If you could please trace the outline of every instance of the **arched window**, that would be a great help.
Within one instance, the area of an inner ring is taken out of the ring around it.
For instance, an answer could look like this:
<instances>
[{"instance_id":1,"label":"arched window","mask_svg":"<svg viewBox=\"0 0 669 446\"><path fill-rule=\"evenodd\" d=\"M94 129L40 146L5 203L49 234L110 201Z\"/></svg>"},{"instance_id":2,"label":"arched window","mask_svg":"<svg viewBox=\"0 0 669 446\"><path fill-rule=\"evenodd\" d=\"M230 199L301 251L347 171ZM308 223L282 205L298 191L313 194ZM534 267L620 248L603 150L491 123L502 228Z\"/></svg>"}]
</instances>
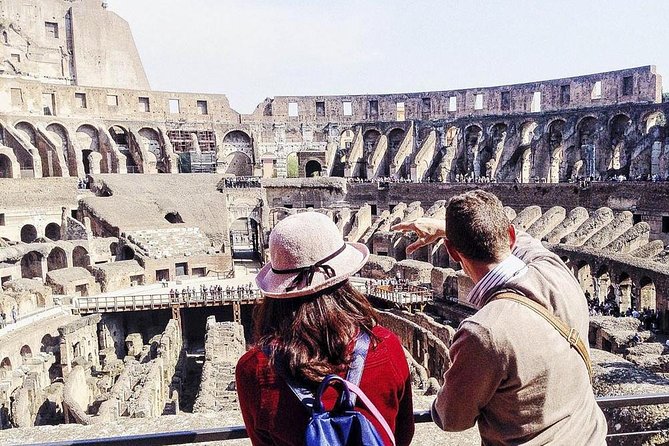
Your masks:
<instances>
[{"instance_id":1,"label":"arched window","mask_svg":"<svg viewBox=\"0 0 669 446\"><path fill-rule=\"evenodd\" d=\"M21 230L21 241L25 243L30 243L34 242L37 237L37 231L35 227L35 226L29 224L24 226L23 226Z\"/></svg>"}]
</instances>

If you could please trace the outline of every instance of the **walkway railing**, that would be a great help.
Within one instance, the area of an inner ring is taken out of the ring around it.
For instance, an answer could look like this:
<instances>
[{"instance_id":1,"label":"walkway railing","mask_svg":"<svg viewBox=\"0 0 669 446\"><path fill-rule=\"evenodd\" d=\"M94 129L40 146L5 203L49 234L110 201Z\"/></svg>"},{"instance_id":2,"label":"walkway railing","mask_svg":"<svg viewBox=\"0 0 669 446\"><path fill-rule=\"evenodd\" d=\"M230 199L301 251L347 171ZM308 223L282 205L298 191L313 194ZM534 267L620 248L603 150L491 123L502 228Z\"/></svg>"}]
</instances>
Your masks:
<instances>
[{"instance_id":1,"label":"walkway railing","mask_svg":"<svg viewBox=\"0 0 669 446\"><path fill-rule=\"evenodd\" d=\"M197 292L173 294L168 293L143 295L113 296L81 297L74 300L74 307L81 314L113 312L136 311L167 309L177 306L185 308L196 307L229 305L236 302L243 304L253 304L261 297L258 289L248 290L241 290L235 289L228 292L224 289L220 292Z\"/></svg>"},{"instance_id":2,"label":"walkway railing","mask_svg":"<svg viewBox=\"0 0 669 446\"><path fill-rule=\"evenodd\" d=\"M422 305L432 301L432 291L427 288L413 285L379 285L375 284L366 286L365 291L368 295L402 306L409 305Z\"/></svg>"},{"instance_id":3,"label":"walkway railing","mask_svg":"<svg viewBox=\"0 0 669 446\"><path fill-rule=\"evenodd\" d=\"M39 443L40 445L51 446L121 446L127 445L142 446L161 446L181 444L221 441L247 438L248 435L244 426L232 426L209 429L201 429L186 431L156 433L93 439L76 440L47 443ZM663 404L669 404L669 394L656 394L652 395L638 395L603 397L596 399L601 408L617 408ZM612 433L607 436L612 439L616 438L656 434L664 431L658 430L621 433ZM414 415L414 422L419 423L432 422L430 411L416 411ZM36 446L36 444L26 446Z\"/></svg>"}]
</instances>

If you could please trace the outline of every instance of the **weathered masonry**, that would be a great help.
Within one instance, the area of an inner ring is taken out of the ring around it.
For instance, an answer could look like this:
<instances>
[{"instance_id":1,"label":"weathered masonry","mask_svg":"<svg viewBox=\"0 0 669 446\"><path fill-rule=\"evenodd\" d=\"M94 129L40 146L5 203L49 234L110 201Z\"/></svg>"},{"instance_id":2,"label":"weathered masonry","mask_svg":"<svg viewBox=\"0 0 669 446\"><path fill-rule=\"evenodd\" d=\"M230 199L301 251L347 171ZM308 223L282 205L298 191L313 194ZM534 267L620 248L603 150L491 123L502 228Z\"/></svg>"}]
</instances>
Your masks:
<instances>
[{"instance_id":1,"label":"weathered masonry","mask_svg":"<svg viewBox=\"0 0 669 446\"><path fill-rule=\"evenodd\" d=\"M514 85L418 93L338 96L284 96L265 99L250 115L241 114L232 109L225 95L151 91L127 23L93 0L3 1L0 12L7 19L0 25L2 58L0 97L0 177L16 178L58 176L82 177L92 173L143 173L212 172L245 176L343 176L361 178L395 177L421 181L447 182L465 180L562 182L579 178L666 178L669 173L666 127L667 104L662 102L662 80L652 66Z\"/></svg>"}]
</instances>

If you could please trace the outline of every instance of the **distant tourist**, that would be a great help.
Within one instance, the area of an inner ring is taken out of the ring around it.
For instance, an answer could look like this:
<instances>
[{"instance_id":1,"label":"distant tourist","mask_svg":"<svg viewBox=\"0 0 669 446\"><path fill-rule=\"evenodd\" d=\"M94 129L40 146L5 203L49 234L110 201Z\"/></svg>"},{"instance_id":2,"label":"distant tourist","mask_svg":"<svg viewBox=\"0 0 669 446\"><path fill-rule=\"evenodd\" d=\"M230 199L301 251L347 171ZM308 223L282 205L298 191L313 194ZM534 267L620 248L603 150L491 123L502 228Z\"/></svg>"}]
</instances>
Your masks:
<instances>
[{"instance_id":1,"label":"distant tourist","mask_svg":"<svg viewBox=\"0 0 669 446\"><path fill-rule=\"evenodd\" d=\"M453 363L444 375L444 382L432 406L433 421L442 429L448 431L463 431L477 424L483 444L507 445L524 444L605 445L607 426L603 413L596 403L591 384L591 368L587 338L589 324L588 307L579 283L558 256L544 248L540 241L516 229L509 221L498 198L488 192L477 190L453 197L448 203L445 220L424 218L393 226L393 230L413 231L420 237L406 249L410 253L443 237L448 252L475 284L466 299L479 311L460 324L449 351Z\"/></svg>"},{"instance_id":2,"label":"distant tourist","mask_svg":"<svg viewBox=\"0 0 669 446\"><path fill-rule=\"evenodd\" d=\"M17 312L16 307L12 307L11 314L13 324L17 322Z\"/></svg>"},{"instance_id":3,"label":"distant tourist","mask_svg":"<svg viewBox=\"0 0 669 446\"><path fill-rule=\"evenodd\" d=\"M0 408L0 429L7 429L11 427L10 425L9 416L9 411L5 404L3 403Z\"/></svg>"},{"instance_id":4,"label":"distant tourist","mask_svg":"<svg viewBox=\"0 0 669 446\"><path fill-rule=\"evenodd\" d=\"M378 324L377 314L365 297L347 279L361 269L368 259L369 251L365 245L358 243L345 243L333 221L325 215L314 212L305 212L287 217L275 226L269 238L269 251L272 262L265 265L257 275L256 282L264 297L257 306L254 315L254 336L256 344L239 361L236 368L236 382L240 406L248 434L254 445L303 445L310 413L285 382L292 382L314 392L319 382L328 374L346 375L353 357L352 350L370 342L359 386L375 406L389 426L397 445L409 445L414 433L413 411L410 373L401 343L393 333ZM354 408L372 422L387 445L391 442L383 427L358 398ZM323 403L329 408L336 402L336 392L325 394Z\"/></svg>"}]
</instances>

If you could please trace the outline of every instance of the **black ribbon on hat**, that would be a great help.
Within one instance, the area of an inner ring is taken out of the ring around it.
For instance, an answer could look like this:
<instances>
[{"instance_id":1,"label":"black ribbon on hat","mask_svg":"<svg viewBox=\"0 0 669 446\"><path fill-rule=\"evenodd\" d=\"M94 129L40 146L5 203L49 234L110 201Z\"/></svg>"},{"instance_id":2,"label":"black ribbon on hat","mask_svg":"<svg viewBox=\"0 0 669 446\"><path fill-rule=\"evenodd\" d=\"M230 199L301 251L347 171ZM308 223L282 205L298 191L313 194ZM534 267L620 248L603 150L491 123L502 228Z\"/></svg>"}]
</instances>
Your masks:
<instances>
[{"instance_id":1,"label":"black ribbon on hat","mask_svg":"<svg viewBox=\"0 0 669 446\"><path fill-rule=\"evenodd\" d=\"M335 271L331 266L324 264L331 260L344 251L347 246L345 242L339 249L330 255L312 265L298 268L283 270L278 270L272 267L271 270L276 274L286 274L299 273L293 280L290 285L286 289L287 292L293 291L306 278L305 285L310 286L313 280L315 273L320 270L326 277L327 279L337 276Z\"/></svg>"}]
</instances>

